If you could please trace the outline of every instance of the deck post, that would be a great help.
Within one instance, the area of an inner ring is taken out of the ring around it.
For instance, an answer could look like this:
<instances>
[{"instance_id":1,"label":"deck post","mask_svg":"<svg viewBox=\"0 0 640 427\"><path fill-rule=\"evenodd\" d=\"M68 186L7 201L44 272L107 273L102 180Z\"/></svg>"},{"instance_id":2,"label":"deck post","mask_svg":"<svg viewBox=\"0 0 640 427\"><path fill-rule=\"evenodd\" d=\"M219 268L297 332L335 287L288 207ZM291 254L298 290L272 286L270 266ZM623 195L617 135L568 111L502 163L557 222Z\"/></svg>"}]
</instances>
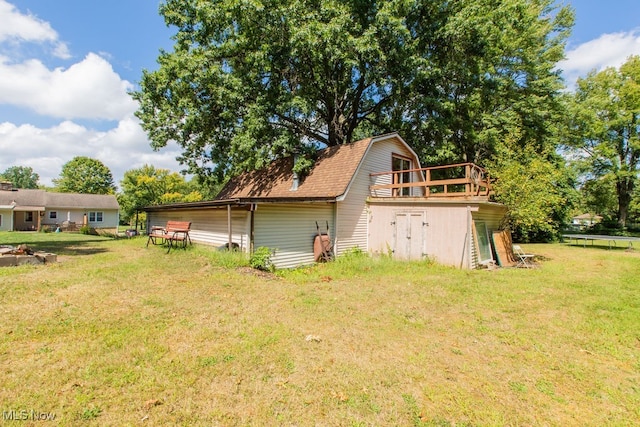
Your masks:
<instances>
[{"instance_id":1,"label":"deck post","mask_svg":"<svg viewBox=\"0 0 640 427\"><path fill-rule=\"evenodd\" d=\"M430 194L430 184L429 186L431 179L431 171L430 169L426 169L425 178L425 184L426 182L425 191L425 197L427 197L428 198Z\"/></svg>"}]
</instances>

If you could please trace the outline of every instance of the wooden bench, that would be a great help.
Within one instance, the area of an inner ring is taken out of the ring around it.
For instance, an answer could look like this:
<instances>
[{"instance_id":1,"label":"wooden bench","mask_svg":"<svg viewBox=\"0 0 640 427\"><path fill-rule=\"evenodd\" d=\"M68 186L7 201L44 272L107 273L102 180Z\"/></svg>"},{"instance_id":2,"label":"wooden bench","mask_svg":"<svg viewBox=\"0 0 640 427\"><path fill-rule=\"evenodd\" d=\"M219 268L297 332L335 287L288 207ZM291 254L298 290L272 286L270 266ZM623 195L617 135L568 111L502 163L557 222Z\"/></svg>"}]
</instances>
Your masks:
<instances>
[{"instance_id":1,"label":"wooden bench","mask_svg":"<svg viewBox=\"0 0 640 427\"><path fill-rule=\"evenodd\" d=\"M191 240L189 234L191 222L185 221L175 221L169 220L165 227L153 226L150 231L146 246L147 248L150 242L155 245L162 244L167 244L168 248L167 253L169 253L171 249L180 247L186 250L187 244L191 244Z\"/></svg>"}]
</instances>

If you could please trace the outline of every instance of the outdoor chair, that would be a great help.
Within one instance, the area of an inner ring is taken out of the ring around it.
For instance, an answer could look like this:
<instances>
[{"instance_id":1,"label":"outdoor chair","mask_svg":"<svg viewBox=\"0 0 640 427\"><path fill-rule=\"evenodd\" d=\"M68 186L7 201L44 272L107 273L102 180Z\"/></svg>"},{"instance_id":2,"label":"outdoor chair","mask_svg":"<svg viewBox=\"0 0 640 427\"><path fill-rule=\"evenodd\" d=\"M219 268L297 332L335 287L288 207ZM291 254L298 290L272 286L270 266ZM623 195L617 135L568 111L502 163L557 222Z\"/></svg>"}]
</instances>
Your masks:
<instances>
[{"instance_id":1,"label":"outdoor chair","mask_svg":"<svg viewBox=\"0 0 640 427\"><path fill-rule=\"evenodd\" d=\"M529 254L525 253L519 245L513 245L513 252L515 256L517 262L516 267L527 268L531 268L535 267L533 260L535 254Z\"/></svg>"}]
</instances>

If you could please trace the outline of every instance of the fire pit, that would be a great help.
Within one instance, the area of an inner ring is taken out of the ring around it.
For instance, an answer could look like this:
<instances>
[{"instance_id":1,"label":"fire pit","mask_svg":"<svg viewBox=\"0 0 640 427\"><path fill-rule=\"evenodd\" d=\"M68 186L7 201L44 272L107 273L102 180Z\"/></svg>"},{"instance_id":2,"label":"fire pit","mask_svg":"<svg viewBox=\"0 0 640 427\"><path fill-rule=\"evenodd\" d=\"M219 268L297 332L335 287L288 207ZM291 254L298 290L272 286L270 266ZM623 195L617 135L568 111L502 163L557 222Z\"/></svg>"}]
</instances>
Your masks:
<instances>
[{"instance_id":1,"label":"fire pit","mask_svg":"<svg viewBox=\"0 0 640 427\"><path fill-rule=\"evenodd\" d=\"M37 265L57 262L57 254L48 253L43 251L35 251L24 243L16 247L12 246L0 246L0 267L24 265L26 264Z\"/></svg>"}]
</instances>

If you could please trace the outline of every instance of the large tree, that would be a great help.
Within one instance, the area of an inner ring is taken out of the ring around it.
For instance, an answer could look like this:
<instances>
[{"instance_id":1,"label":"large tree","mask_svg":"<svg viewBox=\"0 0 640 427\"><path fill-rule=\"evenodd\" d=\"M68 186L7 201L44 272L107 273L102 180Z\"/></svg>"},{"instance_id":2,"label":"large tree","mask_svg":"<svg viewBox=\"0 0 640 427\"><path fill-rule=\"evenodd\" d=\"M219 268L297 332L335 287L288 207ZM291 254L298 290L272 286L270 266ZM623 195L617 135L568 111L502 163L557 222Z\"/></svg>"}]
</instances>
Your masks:
<instances>
[{"instance_id":1,"label":"large tree","mask_svg":"<svg viewBox=\"0 0 640 427\"><path fill-rule=\"evenodd\" d=\"M500 145L508 144L513 151L525 146L540 153L552 152L556 142L554 131L563 115L560 93L563 83L556 65L563 57L566 38L573 23L574 15L570 8L556 8L554 0L460 0L440 2L438 8L428 14L411 14L406 18L419 46L415 77L403 90L402 97L392 116L392 127L399 130L421 154L423 161L433 164L461 161L484 163L495 155Z\"/></svg>"},{"instance_id":2,"label":"large tree","mask_svg":"<svg viewBox=\"0 0 640 427\"><path fill-rule=\"evenodd\" d=\"M640 161L640 56L632 56L618 69L611 67L598 72L594 71L584 78L578 80L575 92L570 97L572 124L567 143L574 151L577 161L581 163L587 181L596 180L613 183L617 199L617 219L619 226L625 227L634 190L637 185Z\"/></svg>"},{"instance_id":3,"label":"large tree","mask_svg":"<svg viewBox=\"0 0 640 427\"><path fill-rule=\"evenodd\" d=\"M121 219L125 222L131 222L140 209L146 206L156 205L166 203L198 201L203 199L203 195L198 189L198 182L187 182L183 176L165 169L158 169L151 165L145 165L139 168L126 171L123 178L120 182L121 192L118 197L121 208Z\"/></svg>"},{"instance_id":4,"label":"large tree","mask_svg":"<svg viewBox=\"0 0 640 427\"><path fill-rule=\"evenodd\" d=\"M156 150L174 139L184 149L180 159L192 172L205 175L210 172L220 181L226 173L260 166L276 157L313 148L317 145L343 144L375 133L398 130L428 162L467 160L479 162L492 156L498 143L507 136L519 135L515 143L539 144L547 149L549 130L544 121L553 120L560 81L554 65L562 58L563 42L574 17L569 8L553 9L554 0L385 0L292 0L234 1L167 0L159 9L168 25L177 27L173 52L160 52L158 71L144 71L139 91L132 93L141 105L137 113Z\"/></svg>"},{"instance_id":5,"label":"large tree","mask_svg":"<svg viewBox=\"0 0 640 427\"><path fill-rule=\"evenodd\" d=\"M13 166L6 169L4 172L0 173L0 179L12 182L14 188L34 189L38 188L39 175L33 171L32 167L18 166Z\"/></svg>"},{"instance_id":6,"label":"large tree","mask_svg":"<svg viewBox=\"0 0 640 427\"><path fill-rule=\"evenodd\" d=\"M108 167L98 160L82 156L78 156L64 164L59 178L53 180L56 191L62 192L95 194L113 194L115 191L115 187L112 174Z\"/></svg>"}]
</instances>

